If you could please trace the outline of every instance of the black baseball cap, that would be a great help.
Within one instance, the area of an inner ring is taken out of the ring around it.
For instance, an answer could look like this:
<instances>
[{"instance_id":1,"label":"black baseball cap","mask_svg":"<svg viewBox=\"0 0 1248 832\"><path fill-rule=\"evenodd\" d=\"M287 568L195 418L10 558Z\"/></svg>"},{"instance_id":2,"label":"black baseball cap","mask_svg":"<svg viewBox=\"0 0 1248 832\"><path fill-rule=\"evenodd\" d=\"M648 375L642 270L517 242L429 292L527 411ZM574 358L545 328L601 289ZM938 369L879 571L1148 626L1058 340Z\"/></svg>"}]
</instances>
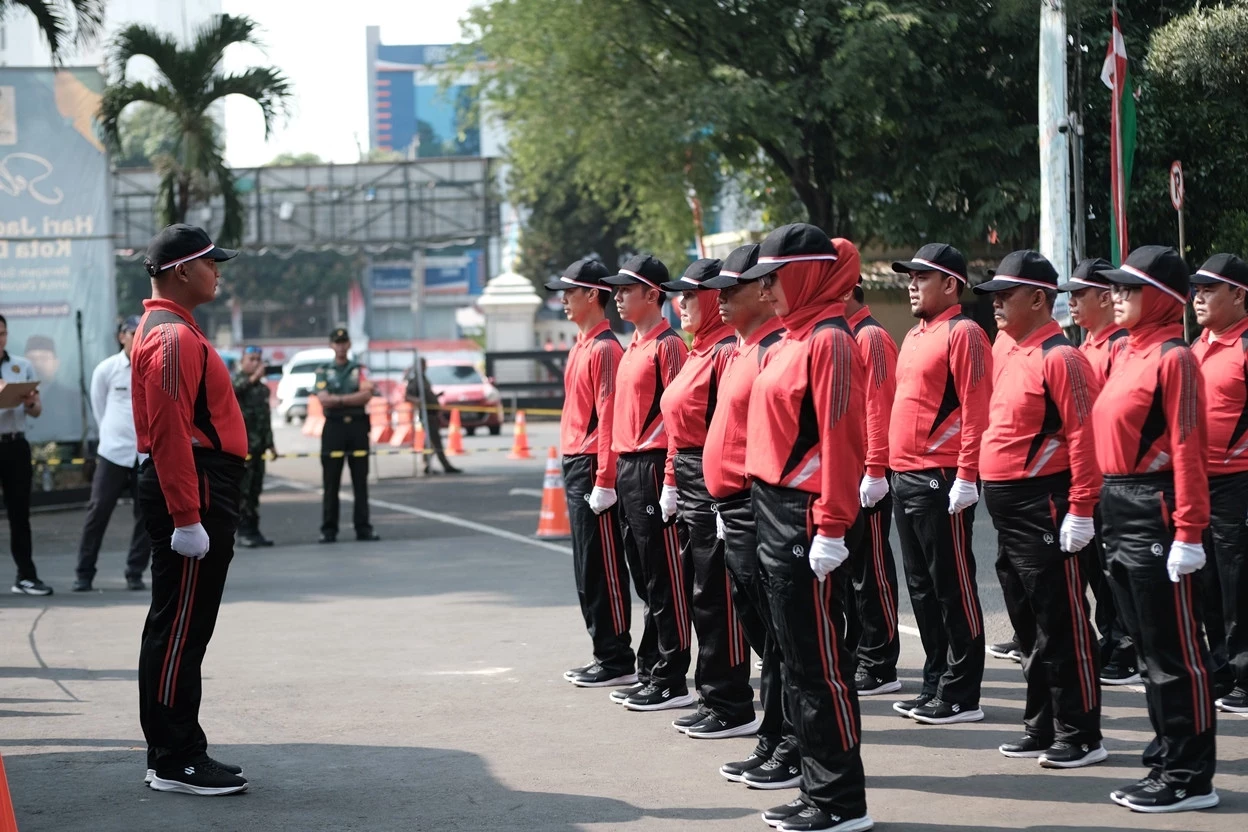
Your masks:
<instances>
[{"instance_id":1,"label":"black baseball cap","mask_svg":"<svg viewBox=\"0 0 1248 832\"><path fill-rule=\"evenodd\" d=\"M759 279L791 263L814 261L835 261L837 257L836 249L828 235L821 228L805 223L795 223L777 228L770 232L760 245L756 264L744 272L738 279L743 282Z\"/></svg>"},{"instance_id":2,"label":"black baseball cap","mask_svg":"<svg viewBox=\"0 0 1248 832\"><path fill-rule=\"evenodd\" d=\"M196 259L207 257L216 261L224 261L237 257L238 251L217 247L202 228L179 223L170 225L161 230L150 242L144 260L145 267L150 276L154 277L171 268Z\"/></svg>"},{"instance_id":3,"label":"black baseball cap","mask_svg":"<svg viewBox=\"0 0 1248 832\"><path fill-rule=\"evenodd\" d=\"M603 279L604 283L614 286L623 286L637 284L643 284L655 289L661 289L661 285L669 280L669 272L664 263L652 255L640 254L629 259L616 275L610 276Z\"/></svg>"},{"instance_id":4,"label":"black baseball cap","mask_svg":"<svg viewBox=\"0 0 1248 832\"><path fill-rule=\"evenodd\" d=\"M954 277L966 284L968 280L966 259L960 251L951 245L943 243L931 243L921 247L910 261L895 261L892 265L893 272L908 273L924 271L938 271Z\"/></svg>"},{"instance_id":5,"label":"black baseball cap","mask_svg":"<svg viewBox=\"0 0 1248 832\"><path fill-rule=\"evenodd\" d=\"M1098 271L1098 275L1113 285L1146 285L1154 287L1181 303L1187 304L1190 287L1190 277L1188 268L1178 251L1171 246L1149 245L1134 249L1120 268Z\"/></svg>"},{"instance_id":6,"label":"black baseball cap","mask_svg":"<svg viewBox=\"0 0 1248 832\"><path fill-rule=\"evenodd\" d=\"M1191 275L1190 282L1195 285L1204 285L1222 282L1237 288L1248 290L1248 263L1233 254L1227 253L1220 253L1214 255L1207 260L1195 274Z\"/></svg>"},{"instance_id":7,"label":"black baseball cap","mask_svg":"<svg viewBox=\"0 0 1248 832\"><path fill-rule=\"evenodd\" d=\"M604 264L597 260L591 259L580 259L569 265L559 277L551 280L544 284L546 289L552 291L560 291L575 287L598 289L599 288L610 290L603 281L609 274L608 270Z\"/></svg>"},{"instance_id":8,"label":"black baseball cap","mask_svg":"<svg viewBox=\"0 0 1248 832\"><path fill-rule=\"evenodd\" d=\"M662 283L660 287L669 292L679 292L712 288L705 285L705 281L719 275L723 262L715 258L704 258L695 261L685 271L679 280Z\"/></svg>"},{"instance_id":9,"label":"black baseball cap","mask_svg":"<svg viewBox=\"0 0 1248 832\"><path fill-rule=\"evenodd\" d=\"M978 294L985 294L997 292L1020 286L1029 286L1057 292L1058 276L1056 270L1049 260L1035 250L1019 250L1006 255L1000 262L992 279L973 287L973 291Z\"/></svg>"},{"instance_id":10,"label":"black baseball cap","mask_svg":"<svg viewBox=\"0 0 1248 832\"><path fill-rule=\"evenodd\" d=\"M339 327L333 330L330 334L330 343L346 342L351 340L347 328Z\"/></svg>"},{"instance_id":11,"label":"black baseball cap","mask_svg":"<svg viewBox=\"0 0 1248 832\"><path fill-rule=\"evenodd\" d=\"M1059 284L1058 291L1073 292L1088 288L1106 290L1110 289L1110 284L1102 277L1098 273L1102 271L1113 269L1113 265L1103 258L1088 258L1081 261L1076 267L1069 281Z\"/></svg>"},{"instance_id":12,"label":"black baseball cap","mask_svg":"<svg viewBox=\"0 0 1248 832\"><path fill-rule=\"evenodd\" d=\"M137 332L141 321L140 315L132 315L125 318L118 326L118 333L125 332Z\"/></svg>"},{"instance_id":13,"label":"black baseball cap","mask_svg":"<svg viewBox=\"0 0 1248 832\"><path fill-rule=\"evenodd\" d=\"M723 289L738 285L742 282L742 275L757 263L760 246L754 243L749 243L734 249L722 263L718 274L705 282L703 286L709 289Z\"/></svg>"}]
</instances>

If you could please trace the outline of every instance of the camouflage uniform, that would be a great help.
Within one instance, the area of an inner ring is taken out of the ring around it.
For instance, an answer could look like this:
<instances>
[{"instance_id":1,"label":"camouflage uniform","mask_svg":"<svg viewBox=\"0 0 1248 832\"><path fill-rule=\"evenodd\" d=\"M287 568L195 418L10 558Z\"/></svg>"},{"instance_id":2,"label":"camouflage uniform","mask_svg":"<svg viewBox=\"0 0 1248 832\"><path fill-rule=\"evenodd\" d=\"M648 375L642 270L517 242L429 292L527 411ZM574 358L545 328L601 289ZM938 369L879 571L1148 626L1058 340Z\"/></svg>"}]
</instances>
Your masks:
<instances>
[{"instance_id":1,"label":"camouflage uniform","mask_svg":"<svg viewBox=\"0 0 1248 832\"><path fill-rule=\"evenodd\" d=\"M339 492L344 464L350 471L354 496L353 519L357 540L373 539L375 533L370 521L367 484L370 442L368 413L365 405L325 407L326 422L322 434L323 504L322 539L328 542L337 538L339 519ZM332 360L317 370L313 394L324 391L336 396L350 395L360 391L364 368L352 359L341 365Z\"/></svg>"},{"instance_id":2,"label":"camouflage uniform","mask_svg":"<svg viewBox=\"0 0 1248 832\"><path fill-rule=\"evenodd\" d=\"M274 441L270 413L270 391L263 381L254 381L247 375L239 371L234 377L233 386L244 420L248 436L248 458L243 480L238 531L240 538L259 537L259 501L262 490L265 471L264 454L274 446Z\"/></svg>"}]
</instances>

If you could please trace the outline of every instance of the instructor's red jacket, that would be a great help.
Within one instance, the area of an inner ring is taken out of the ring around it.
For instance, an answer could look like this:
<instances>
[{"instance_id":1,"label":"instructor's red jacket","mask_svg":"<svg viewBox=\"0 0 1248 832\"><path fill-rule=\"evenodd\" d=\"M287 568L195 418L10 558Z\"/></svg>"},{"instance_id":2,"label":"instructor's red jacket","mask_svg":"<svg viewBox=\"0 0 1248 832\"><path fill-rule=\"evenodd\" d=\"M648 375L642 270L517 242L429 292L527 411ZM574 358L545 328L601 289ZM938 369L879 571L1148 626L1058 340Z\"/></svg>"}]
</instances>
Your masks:
<instances>
[{"instance_id":1,"label":"instructor's red jacket","mask_svg":"<svg viewBox=\"0 0 1248 832\"><path fill-rule=\"evenodd\" d=\"M614 487L616 475L616 456L611 447L612 442L616 375L623 348L605 320L587 333L578 333L576 342L569 352L565 368L565 397L560 426L560 442L562 455L596 454L597 459L593 486L610 489Z\"/></svg>"},{"instance_id":2,"label":"instructor's red jacket","mask_svg":"<svg viewBox=\"0 0 1248 832\"><path fill-rule=\"evenodd\" d=\"M846 319L863 356L867 371L866 396L866 427L867 435L866 472L871 477L883 477L889 461L889 448L888 441L891 413L896 391L896 368L898 356L898 347L890 335L870 314L869 306L864 306Z\"/></svg>"},{"instance_id":3,"label":"instructor's red jacket","mask_svg":"<svg viewBox=\"0 0 1248 832\"><path fill-rule=\"evenodd\" d=\"M1098 384L1103 387L1115 361L1127 344L1127 329L1111 323L1097 333L1087 332L1084 341L1080 344L1080 349L1089 361Z\"/></svg>"},{"instance_id":4,"label":"instructor's red jacket","mask_svg":"<svg viewBox=\"0 0 1248 832\"><path fill-rule=\"evenodd\" d=\"M704 322L711 315L710 322L696 333L685 364L661 396L661 408L668 439L668 455L664 484L675 486L674 457L678 451L696 449L700 452L706 444L709 425L719 402L719 389L724 372L736 343L736 336L732 329L719 319L717 305L718 291L700 290L697 299L702 305Z\"/></svg>"},{"instance_id":5,"label":"instructor's red jacket","mask_svg":"<svg viewBox=\"0 0 1248 832\"><path fill-rule=\"evenodd\" d=\"M1206 330L1192 347L1192 351L1201 368L1204 380L1207 399L1208 447L1208 471L1211 476L1248 472L1248 317L1218 337Z\"/></svg>"},{"instance_id":6,"label":"instructor's red jacket","mask_svg":"<svg viewBox=\"0 0 1248 832\"><path fill-rule=\"evenodd\" d=\"M670 385L685 362L688 351L684 341L664 319L647 333L637 331L621 359L617 373L612 434L612 451L618 454L661 450L667 452L668 442L660 402L664 390Z\"/></svg>"}]
</instances>

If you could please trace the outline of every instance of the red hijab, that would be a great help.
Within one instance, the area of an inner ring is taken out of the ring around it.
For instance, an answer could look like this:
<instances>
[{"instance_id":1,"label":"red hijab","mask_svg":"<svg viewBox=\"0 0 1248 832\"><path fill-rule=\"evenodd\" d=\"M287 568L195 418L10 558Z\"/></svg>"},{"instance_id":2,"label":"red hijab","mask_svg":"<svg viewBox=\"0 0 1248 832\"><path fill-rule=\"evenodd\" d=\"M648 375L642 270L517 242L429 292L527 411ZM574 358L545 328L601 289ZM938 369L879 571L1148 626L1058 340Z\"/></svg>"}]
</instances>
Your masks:
<instances>
[{"instance_id":1,"label":"red hijab","mask_svg":"<svg viewBox=\"0 0 1248 832\"><path fill-rule=\"evenodd\" d=\"M843 304L842 298L857 284L860 276L860 255L854 244L844 238L834 238L832 242L838 255L835 261L820 260L800 261L783 266L779 271L777 279L789 304L789 312L780 318L789 332L798 331L804 326L826 315L834 305Z\"/></svg>"}]
</instances>

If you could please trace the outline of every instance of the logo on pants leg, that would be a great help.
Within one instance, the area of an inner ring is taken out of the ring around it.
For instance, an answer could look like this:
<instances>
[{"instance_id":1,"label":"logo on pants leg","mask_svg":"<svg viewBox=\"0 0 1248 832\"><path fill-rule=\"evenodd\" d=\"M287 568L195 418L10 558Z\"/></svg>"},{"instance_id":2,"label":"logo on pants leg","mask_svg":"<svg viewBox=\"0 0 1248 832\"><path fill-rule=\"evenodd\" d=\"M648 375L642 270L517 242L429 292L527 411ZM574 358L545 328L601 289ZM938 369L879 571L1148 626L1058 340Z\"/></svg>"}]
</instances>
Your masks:
<instances>
[{"instance_id":1,"label":"logo on pants leg","mask_svg":"<svg viewBox=\"0 0 1248 832\"><path fill-rule=\"evenodd\" d=\"M939 482L935 479L929 480L929 487L933 490L938 490L940 486Z\"/></svg>"},{"instance_id":2,"label":"logo on pants leg","mask_svg":"<svg viewBox=\"0 0 1248 832\"><path fill-rule=\"evenodd\" d=\"M802 557L805 553L804 547L801 545L795 545L792 550L794 556L798 557Z\"/></svg>"},{"instance_id":3,"label":"logo on pants leg","mask_svg":"<svg viewBox=\"0 0 1248 832\"><path fill-rule=\"evenodd\" d=\"M645 508L647 515L654 515L655 510L653 505L649 505Z\"/></svg>"},{"instance_id":4,"label":"logo on pants leg","mask_svg":"<svg viewBox=\"0 0 1248 832\"><path fill-rule=\"evenodd\" d=\"M1161 556L1163 553L1163 546L1159 543L1154 543L1151 547L1150 551L1153 555L1157 556Z\"/></svg>"},{"instance_id":5,"label":"logo on pants leg","mask_svg":"<svg viewBox=\"0 0 1248 832\"><path fill-rule=\"evenodd\" d=\"M1043 536L1044 543L1047 545L1052 545L1054 542L1054 536L1050 533L1045 533Z\"/></svg>"}]
</instances>

